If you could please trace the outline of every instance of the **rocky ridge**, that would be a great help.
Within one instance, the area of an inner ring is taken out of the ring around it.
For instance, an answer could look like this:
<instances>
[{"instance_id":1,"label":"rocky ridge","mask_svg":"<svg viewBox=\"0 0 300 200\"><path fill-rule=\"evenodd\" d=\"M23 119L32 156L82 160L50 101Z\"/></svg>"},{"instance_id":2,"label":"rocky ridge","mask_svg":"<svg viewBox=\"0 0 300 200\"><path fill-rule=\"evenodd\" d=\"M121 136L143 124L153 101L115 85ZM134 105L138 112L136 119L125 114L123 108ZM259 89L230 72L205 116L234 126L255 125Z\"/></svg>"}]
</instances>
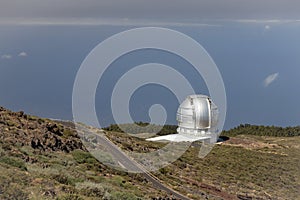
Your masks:
<instances>
[{"instance_id":1,"label":"rocky ridge","mask_svg":"<svg viewBox=\"0 0 300 200\"><path fill-rule=\"evenodd\" d=\"M68 152L72 151L76 149L80 149L84 150L84 147L80 139L76 134L76 131L70 127L67 127L49 120L47 119L43 119L32 116L26 114L22 111L18 112L13 112L2 107L0 107L0 130L1 134L0 137L1 143L7 146L12 144L22 146L30 146L34 149L41 151L59 151Z\"/></svg>"}]
</instances>

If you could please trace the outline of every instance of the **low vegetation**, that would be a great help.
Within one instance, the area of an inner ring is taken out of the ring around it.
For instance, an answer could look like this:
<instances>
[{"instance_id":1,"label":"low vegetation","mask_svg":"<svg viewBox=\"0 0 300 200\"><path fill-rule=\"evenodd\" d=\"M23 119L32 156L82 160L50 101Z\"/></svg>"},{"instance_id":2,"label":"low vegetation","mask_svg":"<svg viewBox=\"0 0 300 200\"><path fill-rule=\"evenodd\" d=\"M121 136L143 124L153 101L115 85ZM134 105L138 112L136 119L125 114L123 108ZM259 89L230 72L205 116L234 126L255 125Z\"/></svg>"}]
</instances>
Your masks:
<instances>
[{"instance_id":1,"label":"low vegetation","mask_svg":"<svg viewBox=\"0 0 300 200\"><path fill-rule=\"evenodd\" d=\"M268 126L262 126L246 124L242 124L239 126L234 128L227 131L223 131L222 134L228 136L247 135L267 136L278 137L287 137L300 136L300 126L292 127L288 127L282 128L284 127Z\"/></svg>"},{"instance_id":2,"label":"low vegetation","mask_svg":"<svg viewBox=\"0 0 300 200\"><path fill-rule=\"evenodd\" d=\"M0 107L0 199L113 199L166 199L171 195L157 189L141 174L132 174L120 171L107 167L97 160L86 150L71 123L61 123L24 114L23 112L13 112ZM286 128L255 126L245 124L228 131L223 131L222 135L228 136L229 140L215 146L205 158L198 158L199 149L202 145L195 142L177 161L151 174L157 177L166 185L193 199L260 199L264 200L275 199L300 199L300 172L299 168L300 158L300 145L299 127L290 127ZM166 144L149 142L141 138L131 136L122 132L117 125L110 125L105 133L108 138L121 148L127 151L142 152L155 152ZM159 135L176 133L176 126L163 126ZM149 132L156 130L155 126L140 122L136 125L149 128ZM136 134L144 128L130 132ZM128 124L127 127L136 127Z\"/></svg>"},{"instance_id":3,"label":"low vegetation","mask_svg":"<svg viewBox=\"0 0 300 200\"><path fill-rule=\"evenodd\" d=\"M199 145L192 145L178 160L153 174L168 185L184 194L194 199L219 199L254 199L300 199L300 172L299 168L300 158L300 146L299 127L289 127L285 128L270 126L258 126L245 124L228 131L223 131L221 135L229 137L229 140L215 146L209 154L203 159L198 158L199 149ZM127 134L122 134L114 132L108 132L107 136L118 145L123 148L131 144L131 149L138 152L143 152L142 146L154 150L161 147L159 143L150 143L136 139L129 138ZM170 126L170 130L176 130L176 126Z\"/></svg>"},{"instance_id":4,"label":"low vegetation","mask_svg":"<svg viewBox=\"0 0 300 200\"><path fill-rule=\"evenodd\" d=\"M14 199L18 200L31 199L55 199L59 200L100 199L111 200L130 199L151 199L155 197L167 197L165 193L156 189L141 176L138 174L130 174L111 169L101 163L97 160L83 147L80 139L72 126L66 126L61 123L24 114L23 112L12 112L1 107L0 108L0 199Z\"/></svg>"},{"instance_id":5,"label":"low vegetation","mask_svg":"<svg viewBox=\"0 0 300 200\"><path fill-rule=\"evenodd\" d=\"M266 136L283 137L287 137L300 136L300 126L291 127L287 127L283 128L284 127L268 126L262 126L247 124L242 124L227 131L226 130L222 131L221 135L227 136L248 135ZM178 126L174 125L165 125L163 126L146 123L140 122L135 122L135 124L123 124L119 125L115 124L111 124L110 126L104 128L104 130L116 132L124 132L125 129L127 133L137 134L142 132L153 133L157 133L157 135L164 135L173 134L177 132L176 130Z\"/></svg>"},{"instance_id":6,"label":"low vegetation","mask_svg":"<svg viewBox=\"0 0 300 200\"><path fill-rule=\"evenodd\" d=\"M115 132L119 132L123 133L124 131L128 133L134 134L145 133L157 133L158 136L172 134L176 133L177 126L175 125L163 125L165 126L159 125L151 124L143 122L136 122L133 124L122 124L118 125L116 124L112 124L109 126L104 128L104 130L109 131Z\"/></svg>"}]
</instances>

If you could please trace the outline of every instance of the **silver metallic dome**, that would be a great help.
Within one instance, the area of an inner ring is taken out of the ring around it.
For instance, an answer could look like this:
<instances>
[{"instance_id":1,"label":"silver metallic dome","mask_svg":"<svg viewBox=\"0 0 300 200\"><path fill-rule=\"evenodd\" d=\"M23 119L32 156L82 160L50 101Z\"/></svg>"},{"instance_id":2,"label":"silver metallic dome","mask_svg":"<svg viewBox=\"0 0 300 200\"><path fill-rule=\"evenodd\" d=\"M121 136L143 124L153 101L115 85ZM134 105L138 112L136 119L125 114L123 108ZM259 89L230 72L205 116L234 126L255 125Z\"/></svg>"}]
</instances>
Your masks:
<instances>
[{"instance_id":1,"label":"silver metallic dome","mask_svg":"<svg viewBox=\"0 0 300 200\"><path fill-rule=\"evenodd\" d=\"M187 133L202 134L208 134L216 131L218 120L218 111L217 107L208 96L204 95L190 95L184 100L178 109L177 114L178 127L177 132L182 134Z\"/></svg>"},{"instance_id":2,"label":"silver metallic dome","mask_svg":"<svg viewBox=\"0 0 300 200\"><path fill-rule=\"evenodd\" d=\"M178 127L177 130L178 134L173 134L155 137L146 139L149 141L163 141L180 142L184 142L205 141L211 144L217 142L218 131L217 127L218 121L218 109L217 107L208 96L202 95L190 95L184 100L178 109L177 114Z\"/></svg>"}]
</instances>

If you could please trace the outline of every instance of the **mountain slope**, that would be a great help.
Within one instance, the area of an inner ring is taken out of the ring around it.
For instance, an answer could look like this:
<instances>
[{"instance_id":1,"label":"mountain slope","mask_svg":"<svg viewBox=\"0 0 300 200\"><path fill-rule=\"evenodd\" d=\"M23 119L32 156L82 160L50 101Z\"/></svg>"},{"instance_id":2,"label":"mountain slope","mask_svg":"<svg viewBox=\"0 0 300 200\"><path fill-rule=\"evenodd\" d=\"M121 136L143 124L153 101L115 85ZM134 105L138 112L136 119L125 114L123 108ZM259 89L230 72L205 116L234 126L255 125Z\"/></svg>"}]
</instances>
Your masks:
<instances>
[{"instance_id":1,"label":"mountain slope","mask_svg":"<svg viewBox=\"0 0 300 200\"><path fill-rule=\"evenodd\" d=\"M24 114L23 112L12 112L1 107L0 114L0 199L117 199L150 199L158 197L165 197L169 195L156 189L141 174L130 174L111 169L100 163L87 152L72 126L66 126L57 122Z\"/></svg>"},{"instance_id":2,"label":"mountain slope","mask_svg":"<svg viewBox=\"0 0 300 200\"><path fill-rule=\"evenodd\" d=\"M160 199L168 199L171 195L158 189L141 174L131 174L115 170L102 164L87 152L76 132L71 122L59 122L27 115L22 112L12 112L0 106L0 199ZM192 199L299 199L300 193L300 140L299 136L280 137L280 131L275 132L277 137L263 136L267 133L273 135L271 126L266 133L263 128L254 128L255 134L251 136L252 127L243 126L223 133L223 135L232 136L226 141L215 146L208 156L202 159L198 158L200 144L194 143L178 160L166 167L150 174L159 179L162 184ZM145 152L155 151L166 144L151 142L112 130L104 132L107 138L124 151ZM171 126L164 131L171 133L175 126ZM89 127L91 131L98 132L97 128Z\"/></svg>"}]
</instances>

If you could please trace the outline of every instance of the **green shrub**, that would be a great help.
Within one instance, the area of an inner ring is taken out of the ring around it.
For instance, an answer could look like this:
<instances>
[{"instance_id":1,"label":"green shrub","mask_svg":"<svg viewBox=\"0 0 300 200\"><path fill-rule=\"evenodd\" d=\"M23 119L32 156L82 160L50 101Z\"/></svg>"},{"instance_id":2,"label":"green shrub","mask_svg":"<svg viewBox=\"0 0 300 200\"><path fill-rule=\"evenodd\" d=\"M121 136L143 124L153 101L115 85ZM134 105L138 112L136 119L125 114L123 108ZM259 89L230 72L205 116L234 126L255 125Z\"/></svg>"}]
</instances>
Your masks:
<instances>
[{"instance_id":1,"label":"green shrub","mask_svg":"<svg viewBox=\"0 0 300 200\"><path fill-rule=\"evenodd\" d=\"M63 130L63 137L67 138L71 137L75 137L76 136L76 132L68 128L67 128Z\"/></svg>"},{"instance_id":2,"label":"green shrub","mask_svg":"<svg viewBox=\"0 0 300 200\"><path fill-rule=\"evenodd\" d=\"M273 126L263 126L246 124L242 124L240 125L227 131L223 130L222 135L228 136L247 135L267 136L280 137L287 137L300 136L300 126L292 127L285 127L285 128Z\"/></svg>"},{"instance_id":3,"label":"green shrub","mask_svg":"<svg viewBox=\"0 0 300 200\"><path fill-rule=\"evenodd\" d=\"M77 184L76 188L80 191L80 193L86 196L91 197L103 197L105 193L105 189L102 185L91 182L85 182Z\"/></svg>"},{"instance_id":4,"label":"green shrub","mask_svg":"<svg viewBox=\"0 0 300 200\"><path fill-rule=\"evenodd\" d=\"M39 118L38 121L39 124L41 124L45 122L45 120L41 118Z\"/></svg>"},{"instance_id":5,"label":"green shrub","mask_svg":"<svg viewBox=\"0 0 300 200\"><path fill-rule=\"evenodd\" d=\"M3 192L3 187L2 189L0 185L0 199L9 199L20 200L24 200L29 199L28 197L28 193L16 186L9 185L11 186L6 188L5 188Z\"/></svg>"},{"instance_id":6,"label":"green shrub","mask_svg":"<svg viewBox=\"0 0 300 200\"><path fill-rule=\"evenodd\" d=\"M28 169L26 167L24 161L14 158L6 156L4 156L0 158L0 162L3 163L4 163L11 166L19 168L22 170L24 170L24 171Z\"/></svg>"},{"instance_id":7,"label":"green shrub","mask_svg":"<svg viewBox=\"0 0 300 200\"><path fill-rule=\"evenodd\" d=\"M161 173L165 175L166 175L171 172L170 171L170 170L165 167L164 168L160 168L159 171Z\"/></svg>"},{"instance_id":8,"label":"green shrub","mask_svg":"<svg viewBox=\"0 0 300 200\"><path fill-rule=\"evenodd\" d=\"M53 175L53 179L54 179L58 182L65 185L70 185L75 186L75 180L76 179L72 178L64 173L61 173Z\"/></svg>"},{"instance_id":9,"label":"green shrub","mask_svg":"<svg viewBox=\"0 0 300 200\"><path fill-rule=\"evenodd\" d=\"M123 130L119 127L121 127L128 132L133 134L142 133L157 133L157 135L165 135L177 133L176 128L177 130L177 126L175 125L167 125L161 126L163 125L158 125L141 122L136 122L133 124L119 124L121 125L116 124L112 124L104 129L104 130L123 133Z\"/></svg>"},{"instance_id":10,"label":"green shrub","mask_svg":"<svg viewBox=\"0 0 300 200\"><path fill-rule=\"evenodd\" d=\"M74 150L73 152L72 150L73 159L74 157L75 161L81 164L82 163L88 163L92 164L97 163L97 161L89 152L85 152L81 150Z\"/></svg>"}]
</instances>

